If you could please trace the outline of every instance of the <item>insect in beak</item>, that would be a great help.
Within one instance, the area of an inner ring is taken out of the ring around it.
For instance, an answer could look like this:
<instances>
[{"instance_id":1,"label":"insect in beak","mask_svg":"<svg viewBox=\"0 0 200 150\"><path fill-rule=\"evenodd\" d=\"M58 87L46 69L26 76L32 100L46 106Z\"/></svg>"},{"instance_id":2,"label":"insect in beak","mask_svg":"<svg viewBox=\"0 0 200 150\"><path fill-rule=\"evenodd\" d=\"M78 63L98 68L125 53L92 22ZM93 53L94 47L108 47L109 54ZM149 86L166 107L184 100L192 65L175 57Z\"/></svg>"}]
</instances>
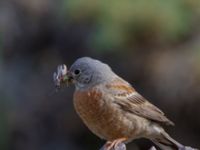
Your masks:
<instances>
[{"instance_id":1,"label":"insect in beak","mask_svg":"<svg viewBox=\"0 0 200 150\"><path fill-rule=\"evenodd\" d=\"M65 84L69 85L72 81L72 77L69 75L67 74L69 74L67 68L65 64L61 64L63 65L59 65L57 68L57 72L54 72L53 74L53 78L54 84L56 88L56 90L58 90Z\"/></svg>"}]
</instances>

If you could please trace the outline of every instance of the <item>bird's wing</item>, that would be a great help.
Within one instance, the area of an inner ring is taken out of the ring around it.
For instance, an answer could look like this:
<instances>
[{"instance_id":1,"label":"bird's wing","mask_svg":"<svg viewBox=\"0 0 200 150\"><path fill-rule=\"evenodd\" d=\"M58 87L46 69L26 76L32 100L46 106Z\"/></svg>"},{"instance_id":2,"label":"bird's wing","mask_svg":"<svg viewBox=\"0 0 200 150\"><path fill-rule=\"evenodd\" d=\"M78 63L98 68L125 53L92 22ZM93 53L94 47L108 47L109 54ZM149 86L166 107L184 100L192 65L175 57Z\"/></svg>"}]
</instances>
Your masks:
<instances>
[{"instance_id":1,"label":"bird's wing","mask_svg":"<svg viewBox=\"0 0 200 150\"><path fill-rule=\"evenodd\" d=\"M135 114L139 116L159 123L163 123L169 125L174 125L174 123L167 118L161 110L152 104L137 92L135 90L131 85L122 79L118 78L117 79L111 82L110 84L106 84L106 87L111 96L114 96L113 102L120 106L124 111Z\"/></svg>"}]
</instances>

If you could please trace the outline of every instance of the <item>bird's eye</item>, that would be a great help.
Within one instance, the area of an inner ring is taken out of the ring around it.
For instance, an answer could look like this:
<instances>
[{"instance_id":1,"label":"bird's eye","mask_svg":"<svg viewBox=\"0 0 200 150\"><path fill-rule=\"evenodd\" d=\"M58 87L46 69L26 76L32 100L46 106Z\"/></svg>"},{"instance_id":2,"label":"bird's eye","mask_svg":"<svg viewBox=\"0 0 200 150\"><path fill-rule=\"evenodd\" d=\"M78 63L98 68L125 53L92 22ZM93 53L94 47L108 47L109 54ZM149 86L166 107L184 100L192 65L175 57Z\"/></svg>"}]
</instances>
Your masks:
<instances>
[{"instance_id":1,"label":"bird's eye","mask_svg":"<svg viewBox=\"0 0 200 150\"><path fill-rule=\"evenodd\" d=\"M74 72L75 75L79 75L80 74L80 70L76 69Z\"/></svg>"}]
</instances>

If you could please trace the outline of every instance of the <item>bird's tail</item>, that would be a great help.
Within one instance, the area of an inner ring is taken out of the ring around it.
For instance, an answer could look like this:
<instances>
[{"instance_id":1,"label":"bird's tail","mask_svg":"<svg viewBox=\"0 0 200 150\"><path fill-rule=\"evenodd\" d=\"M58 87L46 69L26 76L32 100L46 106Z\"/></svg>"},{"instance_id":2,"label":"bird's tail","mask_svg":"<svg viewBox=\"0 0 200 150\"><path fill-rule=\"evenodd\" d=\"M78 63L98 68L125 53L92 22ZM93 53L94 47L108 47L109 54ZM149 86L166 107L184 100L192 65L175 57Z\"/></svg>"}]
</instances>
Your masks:
<instances>
[{"instance_id":1,"label":"bird's tail","mask_svg":"<svg viewBox=\"0 0 200 150\"><path fill-rule=\"evenodd\" d=\"M172 138L164 131L162 133L161 131L161 136L160 136L157 138L152 139L152 140L160 149L165 150L179 150L183 149L184 150L184 146L178 142L176 141Z\"/></svg>"}]
</instances>

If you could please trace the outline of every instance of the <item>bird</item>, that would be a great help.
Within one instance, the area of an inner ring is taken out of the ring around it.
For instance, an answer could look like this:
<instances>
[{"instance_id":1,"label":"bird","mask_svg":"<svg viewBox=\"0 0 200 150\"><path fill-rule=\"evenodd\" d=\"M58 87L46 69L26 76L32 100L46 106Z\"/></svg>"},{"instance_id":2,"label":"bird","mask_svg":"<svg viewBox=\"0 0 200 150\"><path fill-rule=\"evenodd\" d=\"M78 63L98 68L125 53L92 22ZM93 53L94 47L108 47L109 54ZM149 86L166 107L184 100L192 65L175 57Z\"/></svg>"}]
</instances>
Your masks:
<instances>
[{"instance_id":1,"label":"bird","mask_svg":"<svg viewBox=\"0 0 200 150\"><path fill-rule=\"evenodd\" d=\"M71 66L67 72L67 76L71 84L75 84L75 91L73 97L73 103L76 111L79 116L86 126L97 136L102 139L107 140L104 146L106 150L111 150L116 148L119 144L124 143L128 143L136 139L145 138L150 140L163 150L175 150L182 149L184 146L175 140L164 130L163 126L168 125L174 126L174 123L170 120L169 120L163 112L157 107L151 103L145 98L137 92L133 86L114 72L109 65L99 60L88 57L81 57L76 60Z\"/></svg>"}]
</instances>

